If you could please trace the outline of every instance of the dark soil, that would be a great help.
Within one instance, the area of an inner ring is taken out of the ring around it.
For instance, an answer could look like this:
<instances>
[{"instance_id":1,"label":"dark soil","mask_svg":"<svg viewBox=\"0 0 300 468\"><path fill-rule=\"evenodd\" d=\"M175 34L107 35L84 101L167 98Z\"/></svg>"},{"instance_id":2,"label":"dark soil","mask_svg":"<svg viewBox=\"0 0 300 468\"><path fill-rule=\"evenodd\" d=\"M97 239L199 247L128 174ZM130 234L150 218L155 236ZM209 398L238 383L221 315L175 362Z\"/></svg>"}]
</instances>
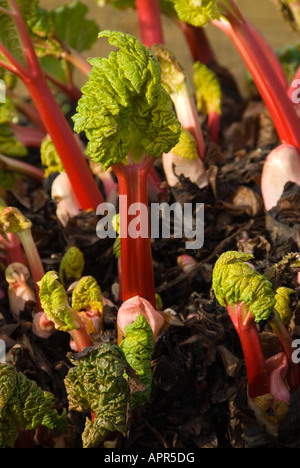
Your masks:
<instances>
[{"instance_id":1,"label":"dark soil","mask_svg":"<svg viewBox=\"0 0 300 468\"><path fill-rule=\"evenodd\" d=\"M206 167L210 178L210 187L200 190L184 179L179 187L168 191L168 201L205 203L205 240L202 249L187 252L199 262L191 274L183 274L177 266L177 256L184 253L184 239L153 239L153 258L156 288L162 299L164 308L172 319L170 325L156 341L153 354L153 384L151 398L148 404L129 415L128 438L115 434L110 437L117 448L219 448L300 447L299 392L293 394L289 412L281 424L277 437L270 435L257 422L247 403L247 378L239 339L225 309L217 304L211 289L212 269L219 255L228 250L239 250L254 254L256 268L263 272L279 261L285 254L299 251L300 205L300 187L288 184L278 206L269 213L265 212L260 189L260 176L266 155L279 144L273 124L265 107L256 95L246 101L241 98L230 76L223 70L218 70L224 91L222 125L219 145L211 143L206 135L207 149ZM100 284L104 295L112 300L111 285L118 281L116 260L112 254L113 239L101 240L96 235L97 217L92 213L85 213L77 219L71 220L66 228L62 227L56 217L54 204L49 197L50 180L42 187L31 181L24 181L22 194L16 190L7 191L7 203L18 207L33 223L33 235L46 270L57 270L64 252L74 244L82 250L85 260L84 274L94 276ZM63 380L71 364L66 356L70 351L68 335L58 331L48 339L37 338L31 331L33 305L29 304L17 322L10 313L6 294L0 303L0 338L6 341L7 362L12 362L18 370L55 395L57 408L67 407L67 399ZM96 339L116 343L116 316L119 304L104 307L104 332ZM72 412L69 416L68 444L71 449L81 447L81 434L85 416ZM265 323L260 331L266 355L274 354L278 347ZM300 337L298 300L296 300L294 316L290 328L293 338ZM288 286L297 289L297 279L296 275L288 280ZM5 292L8 286L2 274L1 285ZM31 158L39 163L39 155L32 151ZM48 445L35 442L35 448ZM157 168L163 178L163 173L159 164Z\"/></svg>"}]
</instances>

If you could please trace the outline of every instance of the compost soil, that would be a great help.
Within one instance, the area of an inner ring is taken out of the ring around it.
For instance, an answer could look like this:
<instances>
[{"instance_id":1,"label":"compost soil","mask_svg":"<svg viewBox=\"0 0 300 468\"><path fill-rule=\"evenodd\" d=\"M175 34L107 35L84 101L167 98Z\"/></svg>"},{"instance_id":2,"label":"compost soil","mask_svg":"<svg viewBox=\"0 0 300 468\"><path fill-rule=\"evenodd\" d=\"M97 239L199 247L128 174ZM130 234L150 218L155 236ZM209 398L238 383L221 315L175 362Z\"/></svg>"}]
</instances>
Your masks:
<instances>
[{"instance_id":1,"label":"compost soil","mask_svg":"<svg viewBox=\"0 0 300 468\"><path fill-rule=\"evenodd\" d=\"M257 421L247 402L247 377L240 343L226 310L218 305L211 288L212 270L219 255L228 250L238 250L253 254L256 268L263 273L289 253L299 252L300 207L300 187L288 183L277 206L266 214L260 189L260 179L264 161L269 152L279 144L274 126L266 108L254 91L247 99L242 98L230 74L224 69L211 64L219 76L223 92L222 117L219 144L210 141L205 119L201 116L207 151L205 164L209 177L209 186L201 190L182 177L179 186L172 189L167 186L160 162L155 165L166 187L168 203L205 203L204 246L197 250L185 251L185 239L152 239L152 246L156 290L161 297L170 324L155 342L152 359L153 381L150 401L143 407L129 414L127 437L112 433L103 446L122 448L223 448L300 447L300 390L293 393L289 412L281 423L277 436L271 435ZM18 207L33 223L32 233L46 271L58 269L61 258L69 247L76 246L83 252L85 260L84 274L95 276L104 294L114 305L104 306L104 331L95 338L96 342L116 342L116 318L119 305L112 295L112 285L118 281L117 261L113 255L113 239L99 239L96 234L96 226L99 219L94 213L83 213L63 227L56 217L56 207L50 196L51 179L42 186L31 180L23 180L21 188L6 191L7 203ZM44 389L54 394L57 410L68 406L64 379L71 365L67 355L71 351L68 334L58 331L47 339L40 339L32 333L32 316L35 305L28 302L18 321L10 313L7 295L7 285L2 273L1 284L3 295L0 304L0 338L6 342L6 360ZM70 448L80 448L85 415L71 411L69 415L69 427L63 443ZM266 324L261 324L260 332L266 356L279 352L280 348ZM177 256L187 253L198 261L192 273L183 273L177 265ZM300 337L300 314L297 293L294 302L294 316L289 329L293 338ZM34 436L29 438L28 448L55 447L51 438ZM297 275L279 278L297 291ZM40 164L39 153L32 149L30 153L31 162ZM25 443L16 442L16 448Z\"/></svg>"}]
</instances>

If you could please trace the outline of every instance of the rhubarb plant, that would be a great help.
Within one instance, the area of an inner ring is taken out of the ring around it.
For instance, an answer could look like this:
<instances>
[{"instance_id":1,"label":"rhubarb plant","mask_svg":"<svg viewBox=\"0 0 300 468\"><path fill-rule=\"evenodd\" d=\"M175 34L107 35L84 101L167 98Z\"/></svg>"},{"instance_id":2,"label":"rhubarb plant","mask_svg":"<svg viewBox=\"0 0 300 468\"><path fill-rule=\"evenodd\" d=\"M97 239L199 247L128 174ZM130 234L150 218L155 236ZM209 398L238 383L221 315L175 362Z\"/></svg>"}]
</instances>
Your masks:
<instances>
[{"instance_id":1,"label":"rhubarb plant","mask_svg":"<svg viewBox=\"0 0 300 468\"><path fill-rule=\"evenodd\" d=\"M183 128L191 133L195 139L198 155L201 160L205 160L205 143L195 101L192 90L191 84L184 69L175 56L165 45L153 45L151 49L154 52L158 59L161 67L161 77L163 85L172 99L176 112L177 117Z\"/></svg>"},{"instance_id":2,"label":"rhubarb plant","mask_svg":"<svg viewBox=\"0 0 300 468\"><path fill-rule=\"evenodd\" d=\"M74 341L79 352L83 350L86 347L92 346L92 340L84 324L76 310L73 309L69 303L67 293L62 284L60 283L58 275L55 271L48 271L38 283L39 289L39 296L42 308L48 320L53 322L56 329L69 333Z\"/></svg>"},{"instance_id":3,"label":"rhubarb plant","mask_svg":"<svg viewBox=\"0 0 300 468\"><path fill-rule=\"evenodd\" d=\"M266 41L242 14L234 0L212 0L205 2L195 2L191 0L167 0L172 3L180 20L189 23L196 27L203 27L209 22L224 32L233 43L240 54L255 83L257 88L269 111L281 142L293 145L299 151L300 147L299 122L295 109L287 94L286 78L283 69L277 56Z\"/></svg>"},{"instance_id":4,"label":"rhubarb plant","mask_svg":"<svg viewBox=\"0 0 300 468\"><path fill-rule=\"evenodd\" d=\"M17 207L8 206L1 211L0 218L0 223L4 232L8 234L13 234L17 236L24 251L26 260L27 260L35 287L38 303L39 292L37 284L40 281L44 274L44 268L32 234L32 222L27 218L23 214Z\"/></svg>"},{"instance_id":5,"label":"rhubarb plant","mask_svg":"<svg viewBox=\"0 0 300 468\"><path fill-rule=\"evenodd\" d=\"M38 113L44 127L51 138L60 156L64 168L68 175L74 191L77 196L82 209L96 209L103 199L83 153L47 82L39 61L27 26L35 7L35 2L24 2L13 0L2 0L0 4L0 18L2 26L0 34L0 66L15 74L25 85Z\"/></svg>"},{"instance_id":6,"label":"rhubarb plant","mask_svg":"<svg viewBox=\"0 0 300 468\"><path fill-rule=\"evenodd\" d=\"M126 373L128 365L123 352L118 346L107 343L103 343L100 347L86 351L83 355L78 354L68 357L73 365L64 381L67 392L69 405L69 409L81 412L89 409L92 416L85 419L85 426L82 436L83 448L94 448L99 446L105 439L110 432L118 431L125 436L127 432L127 411L130 393L129 384L126 378Z\"/></svg>"},{"instance_id":7,"label":"rhubarb plant","mask_svg":"<svg viewBox=\"0 0 300 468\"><path fill-rule=\"evenodd\" d=\"M73 117L75 131L79 133L84 130L88 140L87 153L95 162L100 162L104 169L112 167L118 178L120 201L120 228L122 275L122 291L123 301L138 295L147 299L155 306L155 296L151 247L148 223L148 213L147 175L156 158L160 158L164 152L168 152L178 142L181 131L181 126L172 110L172 101L162 85L160 67L157 57L132 35L110 31L102 31L98 37L108 37L110 44L118 48L118 51L112 51L107 58L94 58L89 60L92 66L89 79L82 89L82 96L78 103L77 112ZM134 219L129 210L130 206L138 206L143 213L140 219L142 235L135 239L128 232L129 223ZM134 264L134 274L130 273ZM147 211L145 215L144 207Z\"/></svg>"},{"instance_id":8,"label":"rhubarb plant","mask_svg":"<svg viewBox=\"0 0 300 468\"><path fill-rule=\"evenodd\" d=\"M243 351L248 381L248 391L249 401L260 408L266 420L276 425L286 412L290 402L290 395L299 385L299 368L291 361L291 340L276 308L280 309L271 283L267 278L256 271L251 263L254 256L240 252L229 251L221 254L214 267L212 285L216 298L220 305L226 308L239 337ZM282 345L283 352L266 360L256 325L261 321L268 321ZM265 395L271 395L271 405L274 416L278 413L271 421L268 415L268 410L265 406Z\"/></svg>"},{"instance_id":9,"label":"rhubarb plant","mask_svg":"<svg viewBox=\"0 0 300 468\"><path fill-rule=\"evenodd\" d=\"M17 372L13 365L6 364L0 364L0 448L13 448L19 436L19 430L24 429L29 431L36 430L39 426L43 426L51 431L54 437L63 433L67 428L68 421L66 410L59 414L54 405L54 397L50 392L44 391L37 385L35 381L28 379L24 374Z\"/></svg>"}]
</instances>

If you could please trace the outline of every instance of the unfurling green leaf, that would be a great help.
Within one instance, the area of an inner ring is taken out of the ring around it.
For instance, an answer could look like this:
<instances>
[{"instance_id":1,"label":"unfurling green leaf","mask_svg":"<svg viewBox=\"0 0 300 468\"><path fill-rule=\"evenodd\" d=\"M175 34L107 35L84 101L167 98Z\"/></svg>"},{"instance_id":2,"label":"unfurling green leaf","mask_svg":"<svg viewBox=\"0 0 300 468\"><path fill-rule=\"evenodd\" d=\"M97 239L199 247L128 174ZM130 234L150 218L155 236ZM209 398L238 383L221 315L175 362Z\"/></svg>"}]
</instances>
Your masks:
<instances>
[{"instance_id":1,"label":"unfurling green leaf","mask_svg":"<svg viewBox=\"0 0 300 468\"><path fill-rule=\"evenodd\" d=\"M90 276L85 276L80 279L78 283L75 287L72 293L72 308L78 311L91 309L101 314L103 310L102 294L101 289L94 277Z\"/></svg>"},{"instance_id":2,"label":"unfurling green leaf","mask_svg":"<svg viewBox=\"0 0 300 468\"><path fill-rule=\"evenodd\" d=\"M58 172L63 172L64 170L61 160L55 147L49 135L47 135L43 140L40 147L41 161L42 165L45 166L45 177L49 177L51 173Z\"/></svg>"},{"instance_id":3,"label":"unfurling green leaf","mask_svg":"<svg viewBox=\"0 0 300 468\"><path fill-rule=\"evenodd\" d=\"M63 286L66 286L66 284L80 279L84 268L84 257L82 252L76 246L72 246L67 250L62 259L60 263L58 275L59 275L59 279Z\"/></svg>"},{"instance_id":4,"label":"unfurling green leaf","mask_svg":"<svg viewBox=\"0 0 300 468\"><path fill-rule=\"evenodd\" d=\"M0 223L2 227L5 232L16 233L24 231L31 229L32 225L31 221L23 215L23 213L16 207L9 206L4 208L1 212L0 217Z\"/></svg>"},{"instance_id":5,"label":"unfurling green leaf","mask_svg":"<svg viewBox=\"0 0 300 468\"><path fill-rule=\"evenodd\" d=\"M275 308L279 314L281 319L284 324L284 325L288 326L292 317L293 312L290 303L290 299L292 294L295 294L295 290L285 287L279 287L276 291L275 297L276 301Z\"/></svg>"},{"instance_id":6,"label":"unfurling green leaf","mask_svg":"<svg viewBox=\"0 0 300 468\"><path fill-rule=\"evenodd\" d=\"M8 123L2 123L0 126L0 153L4 155L15 157L20 157L27 156L28 152L24 144L15 138L14 133L12 129ZM3 105L6 107L2 110L5 112L5 108L8 112L9 110L8 106ZM3 113L2 115L3 119L4 117Z\"/></svg>"},{"instance_id":7,"label":"unfurling green leaf","mask_svg":"<svg viewBox=\"0 0 300 468\"><path fill-rule=\"evenodd\" d=\"M182 86L186 86L187 81L187 77L185 71L173 53L164 45L160 45L154 44L151 49L157 57L159 61L161 68L161 77L162 83L165 88L170 95L180 93Z\"/></svg>"},{"instance_id":8,"label":"unfurling green leaf","mask_svg":"<svg viewBox=\"0 0 300 468\"><path fill-rule=\"evenodd\" d=\"M267 280L258 272L253 269L247 262L251 261L254 257L250 254L233 251L229 251L222 254L216 262L214 267L212 283L213 289L217 300L222 306L231 305L243 302L247 306L254 317L256 322L267 319L275 306L276 302L271 282Z\"/></svg>"},{"instance_id":9,"label":"unfurling green leaf","mask_svg":"<svg viewBox=\"0 0 300 468\"><path fill-rule=\"evenodd\" d=\"M172 151L176 155L184 158L196 160L198 158L198 154L195 140L191 133L184 129L182 129L181 135L179 141L175 146Z\"/></svg>"},{"instance_id":10,"label":"unfurling green leaf","mask_svg":"<svg viewBox=\"0 0 300 468\"><path fill-rule=\"evenodd\" d=\"M88 141L87 152L95 162L100 162L105 169L118 162L125 161L129 153L137 163L145 152L155 157L161 157L162 153L170 151L178 141L180 135L181 127L173 111L171 99L161 84L160 66L156 56L132 35L110 31L102 31L98 37L108 37L111 45L118 47L118 52L112 51L107 58L96 58L89 60L93 67L88 81L82 88L82 96L78 103L77 112L73 117L75 132L85 131Z\"/></svg>"},{"instance_id":11,"label":"unfurling green leaf","mask_svg":"<svg viewBox=\"0 0 300 468\"><path fill-rule=\"evenodd\" d=\"M65 409L60 416L54 408L54 397L51 393L44 391L37 385L35 381L29 379L24 375L16 370L12 365L4 364L0 364L0 447L3 448L13 447L19 435L18 431L19 427L28 430L35 429L41 425L53 431L56 436L64 432L68 424L67 415Z\"/></svg>"},{"instance_id":12,"label":"unfurling green leaf","mask_svg":"<svg viewBox=\"0 0 300 468\"><path fill-rule=\"evenodd\" d=\"M89 409L92 415L92 419L87 418L82 437L84 448L91 448L96 447L102 442L109 432L120 431L124 436L127 431L127 409L129 401L129 385L124 376L127 367L127 363L123 352L118 346L108 343L104 343L97 349L92 350L87 354L79 358L78 360L70 358L75 367L71 368L65 380L65 384L68 396L69 404L69 409L81 412Z\"/></svg>"},{"instance_id":13,"label":"unfurling green leaf","mask_svg":"<svg viewBox=\"0 0 300 468\"><path fill-rule=\"evenodd\" d=\"M69 304L67 294L63 286L59 281L58 274L54 271L49 271L43 276L42 280L38 282L39 289L39 295L42 308L48 319L54 323L56 329L67 332L73 330L81 328L81 323L76 313Z\"/></svg>"},{"instance_id":14,"label":"unfurling green leaf","mask_svg":"<svg viewBox=\"0 0 300 468\"><path fill-rule=\"evenodd\" d=\"M191 24L197 27L202 27L211 21L216 19L220 19L221 13L220 9L219 0L167 0L172 3L177 14L180 20L187 23Z\"/></svg>"},{"instance_id":15,"label":"unfurling green leaf","mask_svg":"<svg viewBox=\"0 0 300 468\"><path fill-rule=\"evenodd\" d=\"M194 65L194 83L196 90L196 97L197 109L201 112L208 115L209 113L214 112L220 115L221 113L221 107L222 97L221 88L216 74L205 65L197 61Z\"/></svg>"},{"instance_id":16,"label":"unfurling green leaf","mask_svg":"<svg viewBox=\"0 0 300 468\"><path fill-rule=\"evenodd\" d=\"M127 361L136 373L138 380L145 385L145 391L133 393L131 397L131 408L145 404L150 398L152 380L151 359L153 348L153 333L151 327L143 315L139 314L135 321L124 327L125 334L125 338L121 341L120 346L124 353Z\"/></svg>"}]
</instances>

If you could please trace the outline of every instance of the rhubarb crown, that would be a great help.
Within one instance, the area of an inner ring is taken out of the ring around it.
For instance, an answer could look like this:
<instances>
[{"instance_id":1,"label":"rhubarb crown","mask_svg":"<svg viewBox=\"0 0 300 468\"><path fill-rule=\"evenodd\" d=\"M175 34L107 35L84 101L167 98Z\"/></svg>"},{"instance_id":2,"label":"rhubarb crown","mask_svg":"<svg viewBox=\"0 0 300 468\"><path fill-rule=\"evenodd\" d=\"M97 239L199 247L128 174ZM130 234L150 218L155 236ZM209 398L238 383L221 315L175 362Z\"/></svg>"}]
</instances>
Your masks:
<instances>
[{"instance_id":1,"label":"rhubarb crown","mask_svg":"<svg viewBox=\"0 0 300 468\"><path fill-rule=\"evenodd\" d=\"M254 259L253 255L235 251L229 251L222 254L216 262L214 266L212 284L216 298L221 306L233 305L239 303L244 303L253 315L256 323L262 320L267 320L273 309L276 303L275 297L271 282L258 272L254 270L248 262Z\"/></svg>"},{"instance_id":2,"label":"rhubarb crown","mask_svg":"<svg viewBox=\"0 0 300 468\"><path fill-rule=\"evenodd\" d=\"M100 162L106 171L112 164L124 161L130 153L135 162L139 162L145 152L154 157L161 157L164 152L169 152L178 141L181 130L181 126L173 110L171 98L162 86L160 65L155 55L137 39L133 35L105 30L99 33L99 37L108 37L109 43L118 48L117 52L113 50L107 58L93 58L89 60L92 66L92 70L89 75L89 79L82 89L82 96L78 102L77 113L73 116L75 132L85 131L88 140L87 151L94 162Z\"/></svg>"}]
</instances>

